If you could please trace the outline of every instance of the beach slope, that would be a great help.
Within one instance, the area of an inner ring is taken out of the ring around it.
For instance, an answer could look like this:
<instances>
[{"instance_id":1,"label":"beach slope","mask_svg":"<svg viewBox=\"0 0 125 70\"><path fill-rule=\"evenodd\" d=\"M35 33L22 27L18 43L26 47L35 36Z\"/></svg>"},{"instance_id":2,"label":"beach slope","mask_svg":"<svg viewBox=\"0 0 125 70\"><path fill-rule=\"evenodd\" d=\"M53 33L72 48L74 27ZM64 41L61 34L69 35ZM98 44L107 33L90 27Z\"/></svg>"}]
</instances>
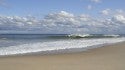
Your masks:
<instances>
[{"instance_id":1,"label":"beach slope","mask_svg":"<svg viewBox=\"0 0 125 70\"><path fill-rule=\"evenodd\" d=\"M79 53L65 54L49 55L38 55L22 56L6 57L4 57L0 58L0 70L125 70L125 43L120 43L112 45L111 45L99 48L93 49L83 52Z\"/></svg>"}]
</instances>

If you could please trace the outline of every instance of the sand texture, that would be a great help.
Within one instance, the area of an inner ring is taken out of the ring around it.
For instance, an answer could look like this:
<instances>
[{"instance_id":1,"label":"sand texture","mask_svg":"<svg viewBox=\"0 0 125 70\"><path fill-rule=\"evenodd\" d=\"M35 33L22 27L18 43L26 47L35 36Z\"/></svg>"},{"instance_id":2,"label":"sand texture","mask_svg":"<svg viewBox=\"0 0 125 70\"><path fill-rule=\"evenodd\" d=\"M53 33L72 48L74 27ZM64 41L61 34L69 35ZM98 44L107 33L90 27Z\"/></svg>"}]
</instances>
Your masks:
<instances>
[{"instance_id":1,"label":"sand texture","mask_svg":"<svg viewBox=\"0 0 125 70\"><path fill-rule=\"evenodd\" d=\"M120 43L112 45L99 48L89 50L85 52L78 53L66 54L50 55L38 55L22 56L6 57L0 58L0 70L125 70L125 43Z\"/></svg>"}]
</instances>

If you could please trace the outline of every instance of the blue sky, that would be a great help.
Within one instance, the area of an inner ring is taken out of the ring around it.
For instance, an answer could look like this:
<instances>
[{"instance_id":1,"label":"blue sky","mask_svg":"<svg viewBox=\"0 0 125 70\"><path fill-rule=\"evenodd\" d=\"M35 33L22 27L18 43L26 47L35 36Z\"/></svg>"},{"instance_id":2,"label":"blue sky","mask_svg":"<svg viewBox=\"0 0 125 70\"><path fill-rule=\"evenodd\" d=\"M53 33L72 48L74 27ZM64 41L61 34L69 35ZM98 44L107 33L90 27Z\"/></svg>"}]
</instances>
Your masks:
<instances>
[{"instance_id":1,"label":"blue sky","mask_svg":"<svg viewBox=\"0 0 125 70\"><path fill-rule=\"evenodd\" d=\"M99 34L125 34L125 0L0 0L0 33L52 33L69 33L80 33Z\"/></svg>"},{"instance_id":2,"label":"blue sky","mask_svg":"<svg viewBox=\"0 0 125 70\"><path fill-rule=\"evenodd\" d=\"M124 4L125 2L125 0L114 0L116 1L112 0L95 0L96 1L101 1L99 2L94 2L94 0L4 0L3 2L6 2L4 3L8 6L7 7L1 6L0 9L0 14L5 15L20 15L18 16L33 15L37 16L41 15L41 16L45 15L49 13L63 11L61 10L69 12L76 14L82 14L82 13L94 15L98 15L99 11L104 10L102 9L106 9L108 8L113 10L116 9L120 9L125 10ZM92 7L91 10L88 10L87 8L89 4Z\"/></svg>"}]
</instances>

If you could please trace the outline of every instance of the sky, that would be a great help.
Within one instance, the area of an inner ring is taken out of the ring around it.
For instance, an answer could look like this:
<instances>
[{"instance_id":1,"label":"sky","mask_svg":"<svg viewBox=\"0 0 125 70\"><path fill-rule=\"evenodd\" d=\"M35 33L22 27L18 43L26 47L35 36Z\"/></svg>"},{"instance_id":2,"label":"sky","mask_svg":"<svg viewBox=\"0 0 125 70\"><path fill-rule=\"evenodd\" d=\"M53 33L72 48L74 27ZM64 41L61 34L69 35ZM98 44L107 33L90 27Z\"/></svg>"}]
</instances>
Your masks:
<instances>
[{"instance_id":1,"label":"sky","mask_svg":"<svg viewBox=\"0 0 125 70\"><path fill-rule=\"evenodd\" d=\"M93 33L104 34L125 34L125 4L125 0L0 0L0 33L62 33L60 34L65 33L90 33L95 34Z\"/></svg>"},{"instance_id":2,"label":"sky","mask_svg":"<svg viewBox=\"0 0 125 70\"><path fill-rule=\"evenodd\" d=\"M108 8L113 10L117 9L121 9L125 10L124 4L125 2L125 0L114 0L116 1L112 0L51 0L53 1L49 0L1 0L1 3L2 1L5 5L6 4L6 9L4 4L4 8L2 5L0 8L0 14L7 15L15 15L24 16L28 14L31 15L45 15L52 12L58 12L63 10L64 11L70 12L76 14L80 14L84 13L94 15L98 15L99 11L103 10Z\"/></svg>"}]
</instances>

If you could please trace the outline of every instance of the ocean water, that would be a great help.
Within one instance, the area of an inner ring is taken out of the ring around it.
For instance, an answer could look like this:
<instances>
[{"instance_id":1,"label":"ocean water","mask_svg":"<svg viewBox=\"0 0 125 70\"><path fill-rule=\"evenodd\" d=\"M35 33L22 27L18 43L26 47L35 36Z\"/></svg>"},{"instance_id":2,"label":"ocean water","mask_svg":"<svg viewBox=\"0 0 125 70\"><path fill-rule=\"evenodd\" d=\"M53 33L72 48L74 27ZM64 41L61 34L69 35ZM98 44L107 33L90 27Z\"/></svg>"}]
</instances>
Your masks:
<instances>
[{"instance_id":1,"label":"ocean water","mask_svg":"<svg viewBox=\"0 0 125 70\"><path fill-rule=\"evenodd\" d=\"M110 35L94 34L1 34L0 37L0 56L13 55L18 55L27 54L31 53L31 54L35 53L44 54L59 53L63 53L78 52L83 51L94 48L101 47L104 45L111 44L119 42L121 42L125 41L125 35Z\"/></svg>"}]
</instances>

